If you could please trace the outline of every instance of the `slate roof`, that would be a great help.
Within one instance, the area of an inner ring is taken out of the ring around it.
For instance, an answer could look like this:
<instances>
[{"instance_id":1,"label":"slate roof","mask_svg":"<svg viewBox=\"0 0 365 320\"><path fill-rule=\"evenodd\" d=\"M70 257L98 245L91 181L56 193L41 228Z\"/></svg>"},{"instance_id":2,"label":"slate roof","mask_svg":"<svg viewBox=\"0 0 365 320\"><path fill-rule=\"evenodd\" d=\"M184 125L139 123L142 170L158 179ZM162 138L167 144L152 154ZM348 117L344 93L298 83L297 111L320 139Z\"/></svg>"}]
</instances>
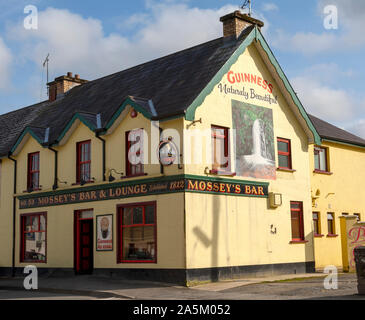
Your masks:
<instances>
[{"instance_id":1,"label":"slate roof","mask_svg":"<svg viewBox=\"0 0 365 320\"><path fill-rule=\"evenodd\" d=\"M348 143L357 145L365 147L365 140L359 137L339 128L310 114L309 116L318 133L322 139L334 140L340 142Z\"/></svg>"},{"instance_id":2,"label":"slate roof","mask_svg":"<svg viewBox=\"0 0 365 320\"><path fill-rule=\"evenodd\" d=\"M150 114L152 119L157 120L185 114L185 111L223 66L254 28L254 26L250 26L242 34L238 40L233 37L229 38L219 38L202 44L134 67L84 84L73 88L61 99L51 103L47 101L0 116L0 157L5 157L12 148L26 127L50 128L49 135L49 142L55 142L58 137L76 113L101 114L101 120L103 128L109 122L127 97L132 99Z\"/></svg>"}]
</instances>

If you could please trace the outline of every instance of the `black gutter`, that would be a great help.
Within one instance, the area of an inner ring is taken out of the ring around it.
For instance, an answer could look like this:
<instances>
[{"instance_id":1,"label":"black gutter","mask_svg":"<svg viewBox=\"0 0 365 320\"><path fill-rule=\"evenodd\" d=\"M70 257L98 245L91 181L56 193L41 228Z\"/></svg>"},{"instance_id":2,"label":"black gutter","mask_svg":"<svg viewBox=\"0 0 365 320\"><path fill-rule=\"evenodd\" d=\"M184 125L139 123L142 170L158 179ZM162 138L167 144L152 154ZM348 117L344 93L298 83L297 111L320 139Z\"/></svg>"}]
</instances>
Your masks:
<instances>
[{"instance_id":1,"label":"black gutter","mask_svg":"<svg viewBox=\"0 0 365 320\"><path fill-rule=\"evenodd\" d=\"M101 133L104 132L105 132L103 128L102 130L98 130L95 135L101 142L102 140L102 155L103 177L103 181L106 181L106 141L102 138L100 136Z\"/></svg>"},{"instance_id":2,"label":"black gutter","mask_svg":"<svg viewBox=\"0 0 365 320\"><path fill-rule=\"evenodd\" d=\"M14 162L14 186L13 193L14 191L13 200L13 234L12 253L12 277L15 277L15 241L16 233L15 235L16 230L15 226L16 222L16 198L15 196L17 192L17 184L16 186L17 180L17 160L12 158L11 157L11 153L8 154L8 159L9 159Z\"/></svg>"},{"instance_id":3,"label":"black gutter","mask_svg":"<svg viewBox=\"0 0 365 320\"><path fill-rule=\"evenodd\" d=\"M58 185L58 151L54 149L49 146L48 145L48 149L53 152L54 152L55 156L55 160L54 177L54 181L53 190L57 190L59 186Z\"/></svg>"}]
</instances>

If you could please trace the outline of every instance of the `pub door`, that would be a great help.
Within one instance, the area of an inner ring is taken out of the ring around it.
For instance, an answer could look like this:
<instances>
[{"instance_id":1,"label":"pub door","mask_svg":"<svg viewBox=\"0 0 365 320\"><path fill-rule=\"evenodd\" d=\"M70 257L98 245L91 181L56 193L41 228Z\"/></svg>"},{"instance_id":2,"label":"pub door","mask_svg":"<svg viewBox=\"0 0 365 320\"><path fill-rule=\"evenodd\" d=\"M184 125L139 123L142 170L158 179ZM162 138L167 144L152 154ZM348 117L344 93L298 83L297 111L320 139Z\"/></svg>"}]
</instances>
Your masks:
<instances>
[{"instance_id":1,"label":"pub door","mask_svg":"<svg viewBox=\"0 0 365 320\"><path fill-rule=\"evenodd\" d=\"M92 274L93 270L93 259L94 261L93 252L93 210L88 210L86 211L77 211L75 214L75 243L74 247L75 255L75 270L76 274Z\"/></svg>"}]
</instances>

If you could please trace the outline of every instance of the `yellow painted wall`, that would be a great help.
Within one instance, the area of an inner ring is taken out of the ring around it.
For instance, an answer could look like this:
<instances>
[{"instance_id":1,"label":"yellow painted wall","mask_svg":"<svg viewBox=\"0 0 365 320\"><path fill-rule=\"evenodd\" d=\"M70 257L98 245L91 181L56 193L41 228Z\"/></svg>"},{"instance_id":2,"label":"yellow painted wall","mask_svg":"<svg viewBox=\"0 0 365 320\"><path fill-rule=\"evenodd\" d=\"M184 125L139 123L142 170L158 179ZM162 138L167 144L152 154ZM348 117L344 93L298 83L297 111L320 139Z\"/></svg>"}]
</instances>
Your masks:
<instances>
[{"instance_id":1,"label":"yellow painted wall","mask_svg":"<svg viewBox=\"0 0 365 320\"><path fill-rule=\"evenodd\" d=\"M17 201L17 226L19 226L21 214L47 212L47 264L34 264L40 267L55 268L74 268L74 210L94 209L94 216L104 214L114 214L114 252L94 252L94 268L139 268L143 267L154 268L184 268L185 264L184 221L184 197L182 193L176 194L151 196L59 206L22 210L18 209L19 205ZM118 204L157 201L157 254L157 264L117 264L117 227L116 208ZM80 187L73 185L76 181L76 143L91 139L91 176L95 178L95 185L106 184L102 179L102 144L91 130L80 122L65 144L55 147L59 152L59 180L67 181L67 185L61 184L59 190ZM125 132L137 128L144 128L150 137L150 122L140 114L136 119L128 118L122 121L112 134L104 136L106 143L106 164L107 170L112 168L125 174ZM29 139L22 149L17 157L18 163L18 194L25 194L26 186L27 156L29 152L41 151L40 160L42 192L51 191L54 177L54 153L41 147L35 140ZM128 179L133 180L161 176L159 165L145 165L145 172L148 176ZM20 238L19 227L16 227L16 266L24 266L30 263L20 263ZM178 131L182 128L182 120L173 120L169 123L165 122L160 124L161 128L173 128ZM165 174L176 174L183 172L175 165L165 169ZM5 211L9 218L12 209L9 205ZM9 256L11 248L7 247L4 255ZM114 173L117 182L121 176ZM158 144L152 147L157 151ZM9 194L5 200L9 202Z\"/></svg>"},{"instance_id":2,"label":"yellow painted wall","mask_svg":"<svg viewBox=\"0 0 365 320\"><path fill-rule=\"evenodd\" d=\"M361 213L361 220L365 220L365 192L363 186L365 179L365 149L333 142L324 141L322 146L329 148L329 171L333 174L329 175L318 173L314 173L314 151L312 145L309 152L311 169L312 193L313 197L319 189L321 195L316 199L312 211L320 213L321 225L321 232L324 236L320 238L315 237L315 252L316 268L321 269L329 265L334 265L340 268L343 268L341 249L340 222L339 217L344 213L352 214L357 213ZM340 236L333 238L326 237L328 233L327 222L327 212L335 213L335 227L336 233Z\"/></svg>"},{"instance_id":3,"label":"yellow painted wall","mask_svg":"<svg viewBox=\"0 0 365 320\"><path fill-rule=\"evenodd\" d=\"M184 268L185 263L184 250L184 206L183 193L179 194L152 196L103 201L70 205L58 206L35 209L22 210L17 213L17 221L20 222L19 214L42 212L47 212L47 263L33 264L43 268L74 268L74 210L94 209L94 268L139 268L143 267L150 268ZM126 203L145 202L151 201L157 201L157 264L145 264L141 263L133 264L125 263L121 264L117 264L117 205ZM114 233L113 242L114 250L111 252L96 252L95 227L96 215L103 215L105 214L113 214L114 223L113 228ZM16 265L20 267L24 267L30 263L20 263L19 258L20 243L19 242L19 230L17 230L16 255ZM176 205L171 211L171 201Z\"/></svg>"},{"instance_id":4,"label":"yellow painted wall","mask_svg":"<svg viewBox=\"0 0 365 320\"><path fill-rule=\"evenodd\" d=\"M196 112L196 119L202 119L202 123L197 123L188 130L196 130L204 129L209 131L212 125L232 128L232 99L272 109L273 113L275 148L277 148L276 137L291 139L293 168L297 172L277 172L276 180L266 180L243 177L231 177L237 180L265 181L270 183L269 191L283 194L283 205L276 209L269 209L267 199L263 199L218 195L186 194L186 208L187 262L188 268L216 267L314 261L312 231L309 164L308 159L308 139L278 88L278 84L274 81L255 47L251 45L231 68L234 72L251 73L259 76L274 84L274 96L278 96L278 104L272 104L254 99L246 100L236 95L222 94L217 85ZM309 241L305 244L289 244L292 239L291 226L290 201L303 201L305 239ZM186 164L185 174L205 175L206 164ZM253 87L257 94L266 95L267 91L257 85L242 83L233 87L241 90L244 84L246 91ZM195 147L203 149L203 156L211 153L203 146L196 143ZM271 234L271 225L278 230L276 234ZM231 86L224 75L222 83ZM277 151L275 149L276 159L276 164L278 167ZM209 144L211 138L208 134Z\"/></svg>"},{"instance_id":5,"label":"yellow painted wall","mask_svg":"<svg viewBox=\"0 0 365 320\"><path fill-rule=\"evenodd\" d=\"M11 267L12 261L12 248L13 220L12 214L13 196L14 166L13 162L8 159L2 159L1 165L0 190L0 256L0 267Z\"/></svg>"}]
</instances>

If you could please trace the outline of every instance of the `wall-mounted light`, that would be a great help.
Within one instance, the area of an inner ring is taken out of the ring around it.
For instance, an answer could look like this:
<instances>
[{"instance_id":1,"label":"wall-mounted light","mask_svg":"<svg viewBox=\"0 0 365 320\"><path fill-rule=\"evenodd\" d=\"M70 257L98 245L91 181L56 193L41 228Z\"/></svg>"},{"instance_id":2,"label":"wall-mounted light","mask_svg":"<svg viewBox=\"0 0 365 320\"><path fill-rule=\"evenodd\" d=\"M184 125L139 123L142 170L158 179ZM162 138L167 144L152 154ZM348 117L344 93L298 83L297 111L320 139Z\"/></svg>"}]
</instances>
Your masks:
<instances>
[{"instance_id":1,"label":"wall-mounted light","mask_svg":"<svg viewBox=\"0 0 365 320\"><path fill-rule=\"evenodd\" d=\"M282 205L282 194L276 193L269 193L269 197L270 205L272 208L276 208Z\"/></svg>"},{"instance_id":2,"label":"wall-mounted light","mask_svg":"<svg viewBox=\"0 0 365 320\"><path fill-rule=\"evenodd\" d=\"M112 172L116 172L114 173L121 175L121 179L123 177L123 173L118 172L114 169L110 169L109 172L109 179L108 177L109 182L112 182L116 180L116 179L112 174Z\"/></svg>"}]
</instances>

